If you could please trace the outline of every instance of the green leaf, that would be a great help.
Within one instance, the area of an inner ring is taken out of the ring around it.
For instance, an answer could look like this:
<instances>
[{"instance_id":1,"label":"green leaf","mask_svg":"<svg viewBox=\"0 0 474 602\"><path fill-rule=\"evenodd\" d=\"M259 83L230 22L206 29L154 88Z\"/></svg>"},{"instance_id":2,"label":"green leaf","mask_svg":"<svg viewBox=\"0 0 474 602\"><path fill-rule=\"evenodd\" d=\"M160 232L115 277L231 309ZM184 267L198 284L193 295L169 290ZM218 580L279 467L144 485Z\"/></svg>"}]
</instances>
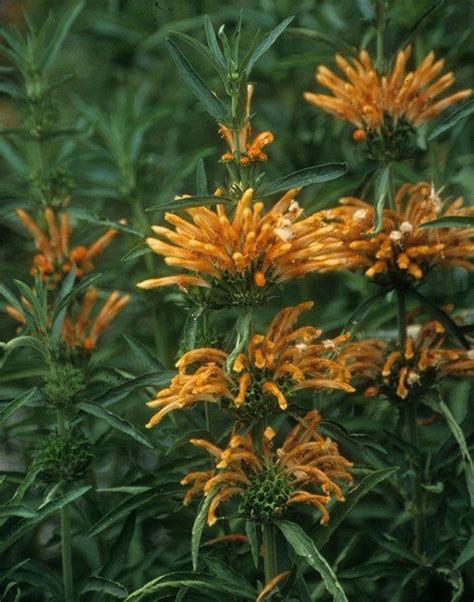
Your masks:
<instances>
[{"instance_id":1,"label":"green leaf","mask_svg":"<svg viewBox=\"0 0 474 602\"><path fill-rule=\"evenodd\" d=\"M168 588L177 588L186 587L193 590L206 591L213 591L231 595L246 599L256 599L245 595L238 587L230 584L205 573L199 573L183 572L181 573L173 573L157 577L145 585L128 596L125 602L134 602L142 599L147 596Z\"/></svg>"},{"instance_id":2,"label":"green leaf","mask_svg":"<svg viewBox=\"0 0 474 602\"><path fill-rule=\"evenodd\" d=\"M110 579L115 579L119 575L121 570L126 566L127 562L130 545L135 532L136 520L136 515L133 511L126 519L120 532L112 547L113 553L109 557L107 562L102 569L100 576Z\"/></svg>"},{"instance_id":3,"label":"green leaf","mask_svg":"<svg viewBox=\"0 0 474 602\"><path fill-rule=\"evenodd\" d=\"M431 132L428 137L428 142L438 137L445 132L454 127L457 123L471 115L474 111L474 100L470 100L470 101L449 115L438 124Z\"/></svg>"},{"instance_id":4,"label":"green leaf","mask_svg":"<svg viewBox=\"0 0 474 602\"><path fill-rule=\"evenodd\" d=\"M292 35L317 42L322 42L328 45L337 51L349 56L357 57L357 49L354 47L349 45L340 37L336 37L317 31L311 30L304 28L291 28L287 31Z\"/></svg>"},{"instance_id":5,"label":"green leaf","mask_svg":"<svg viewBox=\"0 0 474 602\"><path fill-rule=\"evenodd\" d=\"M404 49L410 41L414 35L429 16L444 4L445 0L435 0L422 14L411 28L408 34L404 39L402 43L399 47L399 51L400 50ZM393 56L397 55L395 52Z\"/></svg>"},{"instance_id":6,"label":"green leaf","mask_svg":"<svg viewBox=\"0 0 474 602\"><path fill-rule=\"evenodd\" d=\"M421 229L446 228L474 228L474 216L445 216L434 220L422 223L419 227Z\"/></svg>"},{"instance_id":7,"label":"green leaf","mask_svg":"<svg viewBox=\"0 0 474 602\"><path fill-rule=\"evenodd\" d=\"M174 31L169 34L176 38L177 38L191 47L195 54L201 55L201 56L205 63L212 65L220 77L225 83L227 74L225 68L215 56L213 52L210 50L198 40L183 33Z\"/></svg>"},{"instance_id":8,"label":"green leaf","mask_svg":"<svg viewBox=\"0 0 474 602\"><path fill-rule=\"evenodd\" d=\"M207 42L210 50L217 64L219 64L221 70L225 73L227 68L225 60L221 50L219 46L216 34L211 20L209 16L205 14L204 20L206 36Z\"/></svg>"},{"instance_id":9,"label":"green leaf","mask_svg":"<svg viewBox=\"0 0 474 602\"><path fill-rule=\"evenodd\" d=\"M115 429L127 435L142 445L151 449L155 449L151 441L132 424L128 421L113 413L99 405L92 402L82 402L76 405L81 410L106 422Z\"/></svg>"},{"instance_id":10,"label":"green leaf","mask_svg":"<svg viewBox=\"0 0 474 602\"><path fill-rule=\"evenodd\" d=\"M227 111L220 99L216 97L190 63L176 44L171 37L167 37L167 44L169 51L181 75L193 93L201 103L207 112L219 122L225 123L227 120Z\"/></svg>"},{"instance_id":11,"label":"green leaf","mask_svg":"<svg viewBox=\"0 0 474 602\"><path fill-rule=\"evenodd\" d=\"M371 297L360 304L352 313L346 323L344 327L344 332L354 332L365 317L371 308L376 302L380 300L385 296L387 291L383 288Z\"/></svg>"},{"instance_id":12,"label":"green leaf","mask_svg":"<svg viewBox=\"0 0 474 602\"><path fill-rule=\"evenodd\" d=\"M469 341L466 339L462 330L456 322L444 311L436 305L429 299L413 288L407 288L407 293L412 296L427 309L428 313L434 318L442 324L451 335L458 339L461 344L467 349L471 348Z\"/></svg>"},{"instance_id":13,"label":"green leaf","mask_svg":"<svg viewBox=\"0 0 474 602\"><path fill-rule=\"evenodd\" d=\"M70 214L80 220L90 223L106 227L107 228L134 235L143 239L143 233L125 224L100 216L88 209L83 207L75 207L70 210Z\"/></svg>"},{"instance_id":14,"label":"green leaf","mask_svg":"<svg viewBox=\"0 0 474 602\"><path fill-rule=\"evenodd\" d=\"M200 503L199 508L194 521L192 529L191 547L193 570L196 571L197 567L199 551L201 539L207 520L207 513L213 498L212 491L210 493L204 496Z\"/></svg>"},{"instance_id":15,"label":"green leaf","mask_svg":"<svg viewBox=\"0 0 474 602\"><path fill-rule=\"evenodd\" d=\"M254 564L255 568L258 569L259 561L259 550L258 537L256 525L254 521L247 520L245 524L245 528L248 541L251 551L252 557Z\"/></svg>"},{"instance_id":16,"label":"green leaf","mask_svg":"<svg viewBox=\"0 0 474 602\"><path fill-rule=\"evenodd\" d=\"M17 523L5 533L0 533L0 554L6 550L34 527L56 513L62 508L82 496L92 488L89 486L85 486L73 490L59 497L54 499L39 507L34 517L25 519Z\"/></svg>"},{"instance_id":17,"label":"green leaf","mask_svg":"<svg viewBox=\"0 0 474 602\"><path fill-rule=\"evenodd\" d=\"M383 223L383 213L385 206L386 198L389 191L391 175L391 166L388 165L383 168L377 178L375 186L375 195L376 201L375 208L374 231L372 235L378 234L381 230Z\"/></svg>"},{"instance_id":18,"label":"green leaf","mask_svg":"<svg viewBox=\"0 0 474 602\"><path fill-rule=\"evenodd\" d=\"M297 555L301 556L308 564L320 574L325 584L327 591L332 595L335 602L349 602L342 587L338 581L336 576L328 563L320 553L311 539L302 529L299 525L288 521L276 521L278 527L282 532L285 538Z\"/></svg>"},{"instance_id":19,"label":"green leaf","mask_svg":"<svg viewBox=\"0 0 474 602\"><path fill-rule=\"evenodd\" d=\"M127 517L135 510L154 500L159 496L165 495L165 486L169 480L164 478L162 483L145 491L129 497L119 504L115 506L106 514L99 519L88 531L87 537L94 537L117 523L122 521Z\"/></svg>"},{"instance_id":20,"label":"green leaf","mask_svg":"<svg viewBox=\"0 0 474 602\"><path fill-rule=\"evenodd\" d=\"M128 596L128 591L124 586L117 582L98 576L90 576L80 590L81 595L93 591L113 596L116 598L123 599Z\"/></svg>"},{"instance_id":21,"label":"green leaf","mask_svg":"<svg viewBox=\"0 0 474 602\"><path fill-rule=\"evenodd\" d=\"M4 422L21 407L26 406L30 402L37 392L37 388L34 388L22 394L13 400L1 407L0 414L0 425Z\"/></svg>"},{"instance_id":22,"label":"green leaf","mask_svg":"<svg viewBox=\"0 0 474 602\"><path fill-rule=\"evenodd\" d=\"M257 47L248 60L244 70L249 76L256 62L260 59L262 55L268 51L271 46L275 43L278 38L294 19L294 16L290 16L284 20L270 32L268 34L265 38Z\"/></svg>"},{"instance_id":23,"label":"green leaf","mask_svg":"<svg viewBox=\"0 0 474 602\"><path fill-rule=\"evenodd\" d=\"M178 199L165 203L147 208L146 211L174 211L196 207L207 206L213 206L219 204L228 204L234 202L230 198L222 196L208 195L201 195L197 196L194 196Z\"/></svg>"},{"instance_id":24,"label":"green leaf","mask_svg":"<svg viewBox=\"0 0 474 602\"><path fill-rule=\"evenodd\" d=\"M144 387L148 386L161 387L168 383L175 374L175 371L153 371L134 378L129 379L122 383L111 387L92 396L88 401L93 401L98 405L105 407L122 399L139 387Z\"/></svg>"},{"instance_id":25,"label":"green leaf","mask_svg":"<svg viewBox=\"0 0 474 602\"><path fill-rule=\"evenodd\" d=\"M321 165L305 168L273 181L263 188L262 195L268 195L294 188L306 187L312 184L330 181L338 178L344 175L347 170L347 163L329 163Z\"/></svg>"},{"instance_id":26,"label":"green leaf","mask_svg":"<svg viewBox=\"0 0 474 602\"><path fill-rule=\"evenodd\" d=\"M367 495L373 488L396 472L399 467L390 467L375 471L365 477L350 491L345 495L346 501L337 505L331 512L331 519L329 524L324 527L318 527L314 535L315 544L320 550L327 543L332 535L347 516L365 495Z\"/></svg>"},{"instance_id":27,"label":"green leaf","mask_svg":"<svg viewBox=\"0 0 474 602\"><path fill-rule=\"evenodd\" d=\"M29 348L35 350L45 361L48 357L48 350L42 342L33 336L19 336L6 343L0 342L0 350L3 350L4 354L0 359L0 369L8 357L12 352L20 348Z\"/></svg>"},{"instance_id":28,"label":"green leaf","mask_svg":"<svg viewBox=\"0 0 474 602\"><path fill-rule=\"evenodd\" d=\"M239 589L242 597L253 600L258 595L255 589L243 575L235 570L224 562L216 558L206 558L206 563L209 569L221 582L226 584L230 587L235 587Z\"/></svg>"},{"instance_id":29,"label":"green leaf","mask_svg":"<svg viewBox=\"0 0 474 602\"><path fill-rule=\"evenodd\" d=\"M427 405L436 412L442 414L445 419L447 424L459 447L463 461L466 483L471 502L471 507L474 507L474 463L469 451L465 436L461 428L454 417L446 403L440 398L436 400L430 397L423 397L422 402Z\"/></svg>"},{"instance_id":30,"label":"green leaf","mask_svg":"<svg viewBox=\"0 0 474 602\"><path fill-rule=\"evenodd\" d=\"M164 369L160 361L152 354L148 348L139 341L128 335L124 334L123 336L133 355L134 361L138 361L144 371L151 372L156 370L161 371Z\"/></svg>"},{"instance_id":31,"label":"green leaf","mask_svg":"<svg viewBox=\"0 0 474 602\"><path fill-rule=\"evenodd\" d=\"M207 197L210 196L209 194L207 178L204 162L204 159L201 157L198 161L196 167L196 186L197 196L203 196Z\"/></svg>"},{"instance_id":32,"label":"green leaf","mask_svg":"<svg viewBox=\"0 0 474 602\"><path fill-rule=\"evenodd\" d=\"M86 2L82 1L68 9L60 19L53 34L49 40L41 58L41 62L43 69L47 70L52 66L60 49L64 42L74 22L84 7L85 3Z\"/></svg>"},{"instance_id":33,"label":"green leaf","mask_svg":"<svg viewBox=\"0 0 474 602\"><path fill-rule=\"evenodd\" d=\"M24 505L19 505L8 504L0 506L0 518L13 517L13 516L25 518L31 518L36 516L36 512L30 508Z\"/></svg>"},{"instance_id":34,"label":"green leaf","mask_svg":"<svg viewBox=\"0 0 474 602\"><path fill-rule=\"evenodd\" d=\"M453 566L455 570L459 569L463 566L473 558L474 558L474 535L472 535L458 557Z\"/></svg>"}]
</instances>

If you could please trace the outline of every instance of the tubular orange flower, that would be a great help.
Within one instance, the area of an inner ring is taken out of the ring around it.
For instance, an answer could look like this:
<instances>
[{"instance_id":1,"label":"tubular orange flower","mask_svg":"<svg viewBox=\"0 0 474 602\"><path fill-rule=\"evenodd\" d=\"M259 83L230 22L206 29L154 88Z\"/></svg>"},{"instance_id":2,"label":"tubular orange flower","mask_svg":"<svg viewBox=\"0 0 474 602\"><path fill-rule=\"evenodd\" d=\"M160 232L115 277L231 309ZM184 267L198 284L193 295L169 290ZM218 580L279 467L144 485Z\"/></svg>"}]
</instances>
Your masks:
<instances>
[{"instance_id":1,"label":"tubular orange flower","mask_svg":"<svg viewBox=\"0 0 474 602\"><path fill-rule=\"evenodd\" d=\"M116 230L111 229L89 246L81 245L75 247L70 250L69 245L71 233L68 215L64 212L60 212L57 216L51 208L47 207L44 211L44 217L47 227L46 231L42 230L26 211L19 208L16 212L18 217L33 237L37 248L41 252L34 257L32 270L32 274L40 274L43 280L50 278L54 283L62 279L66 273L70 271L72 265L76 265L76 275L78 279L94 268L92 260L103 252L106 247L117 234Z\"/></svg>"},{"instance_id":2,"label":"tubular orange flower","mask_svg":"<svg viewBox=\"0 0 474 602\"><path fill-rule=\"evenodd\" d=\"M416 127L426 121L435 117L446 108L471 95L472 89L461 90L439 100L436 98L455 82L453 71L439 77L444 65L444 60L436 60L432 50L415 70L407 72L407 65L411 52L411 45L398 53L392 71L386 74L378 73L365 49L360 51L358 60L354 58L347 60L337 53L335 58L338 66L346 78L341 78L324 66L319 66L316 72L316 81L331 91L332 95L305 93L305 98L309 103L335 115L337 118L352 122L358 129L354 132L354 139L364 139L363 132L375 130L379 132L388 118L395 127L401 122L406 122Z\"/></svg>"},{"instance_id":3,"label":"tubular orange flower","mask_svg":"<svg viewBox=\"0 0 474 602\"><path fill-rule=\"evenodd\" d=\"M431 229L421 229L423 223L443 217L454 216L474 216L474 207L462 208L463 199L459 198L444 207L439 195L429 183L423 182L415 185L405 184L400 187L395 198L395 210L385 209L383 213L383 223L381 232L377 235L370 235L374 222L374 208L362 200L351 197L340 199L341 207L320 212L324 219L344 224L340 231L345 241L347 254L354 253L358 258L351 258L348 264L363 266L368 277L393 282L401 279L420 280L428 270L435 266L447 267L452 266L459 266L469 270L473 270L474 244L474 228L470 227L463 228L451 227Z\"/></svg>"},{"instance_id":4,"label":"tubular orange flower","mask_svg":"<svg viewBox=\"0 0 474 602\"><path fill-rule=\"evenodd\" d=\"M252 141L248 141L252 132L250 122L251 101L254 89L252 85L247 85L247 94L246 113L243 126L239 129L237 140L234 139L233 130L221 124L219 130L220 135L228 144L230 151L223 154L221 160L225 162L233 161L237 153L240 157L240 163L245 166L251 163L267 161L268 157L262 150L263 147L273 142L274 138L272 133L267 131L257 134Z\"/></svg>"},{"instance_id":5,"label":"tubular orange flower","mask_svg":"<svg viewBox=\"0 0 474 602\"><path fill-rule=\"evenodd\" d=\"M81 349L90 351L94 349L100 336L108 328L110 324L129 302L131 295L121 295L117 290L111 293L95 317L91 320L91 315L98 299L99 294L96 288L90 286L87 290L78 313L73 318L69 313L65 316L62 327L62 341L71 350ZM8 315L21 324L26 324L25 315L12 306L6 305L5 310ZM30 306L26 300L21 299L26 311Z\"/></svg>"},{"instance_id":6,"label":"tubular orange flower","mask_svg":"<svg viewBox=\"0 0 474 602\"><path fill-rule=\"evenodd\" d=\"M376 338L351 342L344 348L341 357L352 377L369 385L364 394L369 398L381 393L396 399L404 399L422 394L436 382L445 377L465 378L474 376L474 351L452 347L445 347L446 331L440 322L430 320L421 325L416 323L409 326L405 349L403 353L385 341Z\"/></svg>"},{"instance_id":7,"label":"tubular orange flower","mask_svg":"<svg viewBox=\"0 0 474 602\"><path fill-rule=\"evenodd\" d=\"M237 304L247 303L262 296L265 287L307 274L314 271L327 272L356 267L354 263L360 261L356 254L347 252L344 243L339 237L337 224L325 224L318 214L300 220L302 212L295 199L299 189L289 190L270 210L265 212L263 202L253 202L253 189L248 189L237 204L232 220L225 212L223 205L218 204L215 210L203 207L186 209L192 221L187 220L173 213L166 213L165 218L174 228L152 226L153 232L170 242L148 237L147 243L154 252L165 257L165 262L170 266L183 268L195 274L150 279L139 283L138 287L146 289L176 284L184 289L197 286L217 289L226 296L226 303Z\"/></svg>"},{"instance_id":8,"label":"tubular orange flower","mask_svg":"<svg viewBox=\"0 0 474 602\"><path fill-rule=\"evenodd\" d=\"M285 411L296 391L304 389L322 390L327 389L337 389L349 392L355 390L349 383L349 373L338 359L340 345L348 339L348 334L320 341L321 331L309 326L293 329L294 325L302 312L312 307L312 301L282 310L274 319L265 335L259 334L252 337L245 353L238 354L231 367L226 367L230 354L220 350L211 348L196 349L183 355L176 365L179 371L168 388L159 391L155 400L148 402L150 408L160 408L147 424L147 428L155 427L165 415L174 410L186 408L203 401L218 403L234 411L242 421L257 419L273 412L278 408Z\"/></svg>"},{"instance_id":9,"label":"tubular orange flower","mask_svg":"<svg viewBox=\"0 0 474 602\"><path fill-rule=\"evenodd\" d=\"M66 315L63 325L62 339L70 349L76 349L81 348L87 351L91 351L95 348L99 338L111 323L130 301L130 295L122 295L117 291L113 291L108 297L94 318L91 319L91 315L98 299L98 291L93 287L89 287L85 295L80 309L77 315L73 319L70 315Z\"/></svg>"},{"instance_id":10,"label":"tubular orange flower","mask_svg":"<svg viewBox=\"0 0 474 602\"><path fill-rule=\"evenodd\" d=\"M197 493L212 496L208 512L208 524L212 527L218 520L216 513L220 504L234 497L238 497L240 514L249 519L262 523L273 520L281 516L290 505L301 503L314 505L321 513L321 524L327 524L329 520L328 506L333 496L339 501L344 501L344 494L337 481L351 485L353 481L348 469L353 465L339 453L337 444L321 435L317 428L321 420L319 413L313 410L300 420L288 435L280 448L273 450L272 440L276 434L268 427L262 435L262 453L257 452L250 434L232 436L227 449L222 449L205 440L191 439L192 444L207 451L216 459L216 469L189 473L180 483L190 486L184 498L184 504L188 505Z\"/></svg>"}]
</instances>

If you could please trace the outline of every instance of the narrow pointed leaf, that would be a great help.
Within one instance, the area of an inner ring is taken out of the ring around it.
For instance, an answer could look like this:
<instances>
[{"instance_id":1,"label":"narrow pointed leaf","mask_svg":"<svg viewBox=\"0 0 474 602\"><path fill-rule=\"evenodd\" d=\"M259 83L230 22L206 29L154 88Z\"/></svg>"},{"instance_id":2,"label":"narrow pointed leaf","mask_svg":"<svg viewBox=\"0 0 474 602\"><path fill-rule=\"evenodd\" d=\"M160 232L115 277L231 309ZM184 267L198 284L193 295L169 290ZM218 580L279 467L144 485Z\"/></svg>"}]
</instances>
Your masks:
<instances>
[{"instance_id":1,"label":"narrow pointed leaf","mask_svg":"<svg viewBox=\"0 0 474 602\"><path fill-rule=\"evenodd\" d=\"M91 576L85 583L81 589L81 594L92 592L100 592L105 595L113 596L114 598L125 599L128 595L128 591L124 586L117 582L98 576Z\"/></svg>"},{"instance_id":2,"label":"narrow pointed leaf","mask_svg":"<svg viewBox=\"0 0 474 602\"><path fill-rule=\"evenodd\" d=\"M256 62L260 59L263 54L267 52L270 47L275 43L278 38L289 25L293 21L294 17L290 16L283 21L271 31L269 33L261 43L257 47L253 53L250 57L245 67L245 70L248 76L250 74Z\"/></svg>"},{"instance_id":3,"label":"narrow pointed leaf","mask_svg":"<svg viewBox=\"0 0 474 602\"><path fill-rule=\"evenodd\" d=\"M247 519L245 526L246 533L251 551L252 557L254 565L257 570L259 563L259 550L257 530L255 522Z\"/></svg>"},{"instance_id":4,"label":"narrow pointed leaf","mask_svg":"<svg viewBox=\"0 0 474 602\"><path fill-rule=\"evenodd\" d=\"M419 228L423 229L446 228L474 228L474 216L445 216L434 220L422 223Z\"/></svg>"},{"instance_id":5,"label":"narrow pointed leaf","mask_svg":"<svg viewBox=\"0 0 474 602\"><path fill-rule=\"evenodd\" d=\"M428 137L428 142L435 139L456 125L462 120L466 118L471 115L474 111L474 100L472 100L467 103L449 115L438 124L431 132Z\"/></svg>"},{"instance_id":6,"label":"narrow pointed leaf","mask_svg":"<svg viewBox=\"0 0 474 602\"><path fill-rule=\"evenodd\" d=\"M386 200L389 190L391 174L391 166L385 166L381 171L377 179L375 187L375 192L376 200L375 209L374 230L373 235L377 234L381 231L383 220L383 212L385 208Z\"/></svg>"},{"instance_id":7,"label":"narrow pointed leaf","mask_svg":"<svg viewBox=\"0 0 474 602\"><path fill-rule=\"evenodd\" d=\"M151 449L155 449L150 440L136 428L133 424L108 410L92 402L82 402L76 405L81 410L106 422L115 429L127 435L142 445Z\"/></svg>"},{"instance_id":8,"label":"narrow pointed leaf","mask_svg":"<svg viewBox=\"0 0 474 602\"><path fill-rule=\"evenodd\" d=\"M196 168L196 186L197 196L210 196L209 193L207 178L204 162L203 158L199 158Z\"/></svg>"},{"instance_id":9,"label":"narrow pointed leaf","mask_svg":"<svg viewBox=\"0 0 474 602\"><path fill-rule=\"evenodd\" d=\"M303 169L273 181L264 187L262 194L268 195L294 188L306 187L312 184L327 182L339 178L345 174L347 170L347 163L330 163Z\"/></svg>"},{"instance_id":10,"label":"narrow pointed leaf","mask_svg":"<svg viewBox=\"0 0 474 602\"><path fill-rule=\"evenodd\" d=\"M174 200L170 202L148 208L147 211L177 211L195 207L208 206L213 206L219 204L228 204L232 202L232 199L223 196L207 195L201 195L197 196L193 196Z\"/></svg>"},{"instance_id":11,"label":"narrow pointed leaf","mask_svg":"<svg viewBox=\"0 0 474 602\"><path fill-rule=\"evenodd\" d=\"M37 388L34 388L19 396L13 400L7 403L2 405L0 411L0 425L4 422L19 409L27 405L34 397L37 392Z\"/></svg>"},{"instance_id":12,"label":"narrow pointed leaf","mask_svg":"<svg viewBox=\"0 0 474 602\"><path fill-rule=\"evenodd\" d=\"M474 558L474 534L469 539L466 545L461 552L459 556L453 566L454 570L458 570L473 558Z\"/></svg>"},{"instance_id":13,"label":"narrow pointed leaf","mask_svg":"<svg viewBox=\"0 0 474 602\"><path fill-rule=\"evenodd\" d=\"M51 67L55 60L57 55L61 48L74 22L84 7L85 2L81 1L76 4L67 10L58 23L56 29L51 37L42 57L42 65L45 70Z\"/></svg>"},{"instance_id":14,"label":"narrow pointed leaf","mask_svg":"<svg viewBox=\"0 0 474 602\"><path fill-rule=\"evenodd\" d=\"M208 510L214 496L210 493L202 498L199 509L196 515L192 530L191 546L193 570L196 571L197 567L200 544L201 539L207 520L207 516Z\"/></svg>"},{"instance_id":15,"label":"narrow pointed leaf","mask_svg":"<svg viewBox=\"0 0 474 602\"><path fill-rule=\"evenodd\" d=\"M326 560L320 553L311 539L303 530L299 525L288 521L278 521L276 524L283 534L285 538L297 555L302 557L308 564L320 574L325 584L327 591L332 595L335 602L349 602L342 587L332 569Z\"/></svg>"},{"instance_id":16,"label":"narrow pointed leaf","mask_svg":"<svg viewBox=\"0 0 474 602\"><path fill-rule=\"evenodd\" d=\"M193 93L201 103L208 113L212 116L219 122L227 122L227 112L225 107L221 101L216 97L185 56L180 49L170 36L167 40L167 45L170 53L181 75Z\"/></svg>"}]
</instances>

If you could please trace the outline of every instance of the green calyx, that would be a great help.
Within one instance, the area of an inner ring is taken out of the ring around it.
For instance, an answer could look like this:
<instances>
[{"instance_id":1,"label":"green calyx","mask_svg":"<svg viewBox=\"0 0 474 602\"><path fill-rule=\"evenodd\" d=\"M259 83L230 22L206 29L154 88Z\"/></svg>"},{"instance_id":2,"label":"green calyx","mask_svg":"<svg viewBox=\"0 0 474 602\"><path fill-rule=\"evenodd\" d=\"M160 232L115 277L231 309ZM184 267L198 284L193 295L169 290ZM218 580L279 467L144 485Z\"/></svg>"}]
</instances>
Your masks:
<instances>
[{"instance_id":1,"label":"green calyx","mask_svg":"<svg viewBox=\"0 0 474 602\"><path fill-rule=\"evenodd\" d=\"M46 481L55 483L62 481L76 481L85 475L94 456L92 445L80 431L70 429L63 436L56 432L46 437L34 460L34 465L39 468L42 476Z\"/></svg>"},{"instance_id":2,"label":"green calyx","mask_svg":"<svg viewBox=\"0 0 474 602\"><path fill-rule=\"evenodd\" d=\"M241 500L239 508L239 513L248 518L258 523L263 524L280 517L285 512L285 505L288 500L292 488L288 478L279 468L274 465L270 465L261 472L255 474L246 490L241 496Z\"/></svg>"},{"instance_id":3,"label":"green calyx","mask_svg":"<svg viewBox=\"0 0 474 602\"><path fill-rule=\"evenodd\" d=\"M54 370L51 370L45 378L42 391L48 404L54 408L63 408L71 405L75 396L86 387L85 376L81 370L68 363L63 365L55 366Z\"/></svg>"},{"instance_id":4,"label":"green calyx","mask_svg":"<svg viewBox=\"0 0 474 602\"><path fill-rule=\"evenodd\" d=\"M401 120L395 125L392 118L386 115L380 131L372 130L368 130L366 140L368 157L375 161L385 163L391 161L397 161L407 159L413 157L417 149L416 138L416 131L412 125L406 121Z\"/></svg>"}]
</instances>

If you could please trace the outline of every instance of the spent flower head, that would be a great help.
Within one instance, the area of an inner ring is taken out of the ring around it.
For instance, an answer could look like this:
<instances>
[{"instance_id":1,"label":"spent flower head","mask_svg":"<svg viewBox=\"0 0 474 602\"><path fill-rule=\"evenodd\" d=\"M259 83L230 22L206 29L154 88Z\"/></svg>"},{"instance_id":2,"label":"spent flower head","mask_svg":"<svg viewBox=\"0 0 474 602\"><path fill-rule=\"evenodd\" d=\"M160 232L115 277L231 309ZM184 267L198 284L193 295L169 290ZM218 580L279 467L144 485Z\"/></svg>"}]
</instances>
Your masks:
<instances>
[{"instance_id":1,"label":"spent flower head","mask_svg":"<svg viewBox=\"0 0 474 602\"><path fill-rule=\"evenodd\" d=\"M184 504L188 505L196 494L211 496L207 519L210 526L214 525L218 519L216 512L221 503L237 498L239 515L261 524L278 519L293 504L311 504L321 512L321 524L326 525L329 521L328 505L334 497L339 501L344 501L344 496L340 483L351 485L353 481L348 469L353 465L339 453L337 444L319 433L320 414L313 410L306 415L289 433L279 448L275 449L272 443L276 433L269 427L264 430L261 442L255 442L250 434L232 436L227 447L222 449L208 441L200 439L191 439L192 444L209 452L216 461L215 469L188 473L182 481L182 485L191 485L184 498Z\"/></svg>"}]
</instances>

